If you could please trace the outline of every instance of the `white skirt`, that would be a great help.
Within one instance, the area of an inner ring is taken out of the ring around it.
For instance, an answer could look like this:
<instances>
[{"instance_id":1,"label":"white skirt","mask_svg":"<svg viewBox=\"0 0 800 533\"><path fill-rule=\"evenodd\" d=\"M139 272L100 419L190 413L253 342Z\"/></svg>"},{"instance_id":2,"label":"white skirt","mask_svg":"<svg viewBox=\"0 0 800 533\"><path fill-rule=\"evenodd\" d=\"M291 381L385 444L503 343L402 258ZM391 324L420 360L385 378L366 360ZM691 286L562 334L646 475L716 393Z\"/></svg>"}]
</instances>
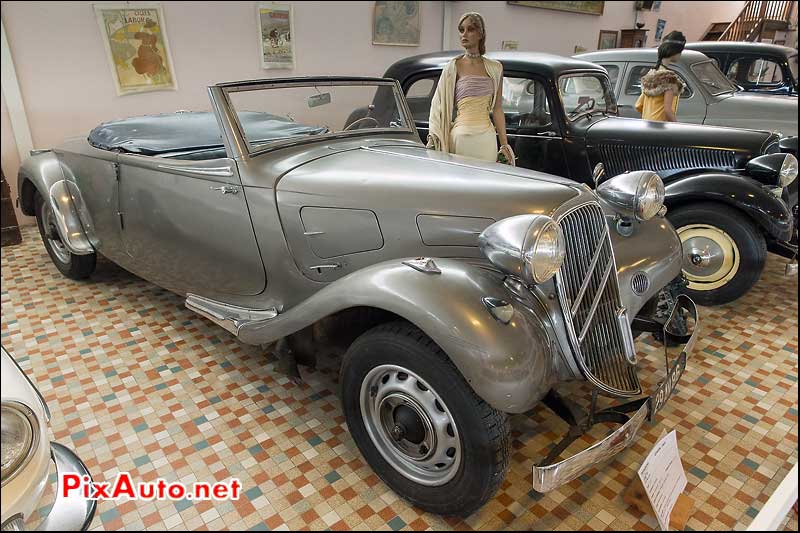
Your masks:
<instances>
[{"instance_id":1,"label":"white skirt","mask_svg":"<svg viewBox=\"0 0 800 533\"><path fill-rule=\"evenodd\" d=\"M496 162L498 150L496 132L493 127L486 129L481 133L467 133L470 128L458 125L452 127L450 140L453 153L464 156L491 162Z\"/></svg>"}]
</instances>

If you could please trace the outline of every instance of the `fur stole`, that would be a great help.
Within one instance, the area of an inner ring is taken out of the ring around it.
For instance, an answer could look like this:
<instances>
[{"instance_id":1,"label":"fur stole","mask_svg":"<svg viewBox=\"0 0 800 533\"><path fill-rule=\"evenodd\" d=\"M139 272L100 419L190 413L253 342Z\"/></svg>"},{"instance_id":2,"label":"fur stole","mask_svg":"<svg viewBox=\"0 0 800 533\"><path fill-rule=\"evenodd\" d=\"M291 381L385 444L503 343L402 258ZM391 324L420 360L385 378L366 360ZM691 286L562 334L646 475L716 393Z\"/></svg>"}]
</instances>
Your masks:
<instances>
[{"instance_id":1,"label":"fur stole","mask_svg":"<svg viewBox=\"0 0 800 533\"><path fill-rule=\"evenodd\" d=\"M673 89L676 96L680 95L685 87L685 84L677 74L667 69L657 71L652 69L641 78L642 88L642 92L646 95L652 97L658 96L663 94L668 90Z\"/></svg>"}]
</instances>

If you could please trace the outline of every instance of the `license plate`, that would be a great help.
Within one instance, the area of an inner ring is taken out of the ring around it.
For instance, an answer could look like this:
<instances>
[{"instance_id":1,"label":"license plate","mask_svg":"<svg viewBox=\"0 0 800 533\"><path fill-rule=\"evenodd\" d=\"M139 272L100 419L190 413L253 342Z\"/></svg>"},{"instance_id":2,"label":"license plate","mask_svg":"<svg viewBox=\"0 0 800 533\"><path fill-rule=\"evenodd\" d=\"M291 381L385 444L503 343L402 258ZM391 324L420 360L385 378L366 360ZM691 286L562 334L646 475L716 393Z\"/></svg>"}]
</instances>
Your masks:
<instances>
[{"instance_id":1,"label":"license plate","mask_svg":"<svg viewBox=\"0 0 800 533\"><path fill-rule=\"evenodd\" d=\"M669 370L666 377L659 385L655 393L651 396L652 402L651 417L661 410L668 400L684 371L686 366L687 356L686 351L682 351L680 355Z\"/></svg>"}]
</instances>

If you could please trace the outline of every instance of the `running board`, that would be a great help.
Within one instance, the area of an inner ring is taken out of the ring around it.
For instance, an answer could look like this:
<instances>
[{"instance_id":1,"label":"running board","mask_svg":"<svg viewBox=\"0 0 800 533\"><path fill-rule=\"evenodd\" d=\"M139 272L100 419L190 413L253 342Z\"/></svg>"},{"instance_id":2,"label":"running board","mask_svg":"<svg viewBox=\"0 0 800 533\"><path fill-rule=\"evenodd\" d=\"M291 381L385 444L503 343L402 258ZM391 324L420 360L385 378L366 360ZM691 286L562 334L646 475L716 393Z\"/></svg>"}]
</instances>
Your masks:
<instances>
[{"instance_id":1,"label":"running board","mask_svg":"<svg viewBox=\"0 0 800 533\"><path fill-rule=\"evenodd\" d=\"M242 326L254 322L258 322L272 319L279 315L276 308L264 309L253 309L235 306L189 293L185 302L187 308L203 316L237 336Z\"/></svg>"}]
</instances>

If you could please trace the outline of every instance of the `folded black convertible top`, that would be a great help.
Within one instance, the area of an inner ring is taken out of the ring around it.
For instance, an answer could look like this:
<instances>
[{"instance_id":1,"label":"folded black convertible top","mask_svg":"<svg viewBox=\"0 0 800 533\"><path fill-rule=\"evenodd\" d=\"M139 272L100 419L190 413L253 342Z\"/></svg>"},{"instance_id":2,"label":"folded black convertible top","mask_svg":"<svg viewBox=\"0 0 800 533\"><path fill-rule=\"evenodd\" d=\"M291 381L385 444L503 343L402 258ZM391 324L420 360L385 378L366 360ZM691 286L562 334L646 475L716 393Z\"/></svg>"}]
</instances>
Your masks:
<instances>
[{"instance_id":1,"label":"folded black convertible top","mask_svg":"<svg viewBox=\"0 0 800 533\"><path fill-rule=\"evenodd\" d=\"M221 134L215 115L211 112L182 112L128 118L104 123L92 130L87 141L96 148L146 155L156 155L174 152L219 148L223 146ZM324 128L307 126L293 122L287 118L261 112L239 112L239 119L249 142L257 144L280 138L317 134L323 132Z\"/></svg>"}]
</instances>

